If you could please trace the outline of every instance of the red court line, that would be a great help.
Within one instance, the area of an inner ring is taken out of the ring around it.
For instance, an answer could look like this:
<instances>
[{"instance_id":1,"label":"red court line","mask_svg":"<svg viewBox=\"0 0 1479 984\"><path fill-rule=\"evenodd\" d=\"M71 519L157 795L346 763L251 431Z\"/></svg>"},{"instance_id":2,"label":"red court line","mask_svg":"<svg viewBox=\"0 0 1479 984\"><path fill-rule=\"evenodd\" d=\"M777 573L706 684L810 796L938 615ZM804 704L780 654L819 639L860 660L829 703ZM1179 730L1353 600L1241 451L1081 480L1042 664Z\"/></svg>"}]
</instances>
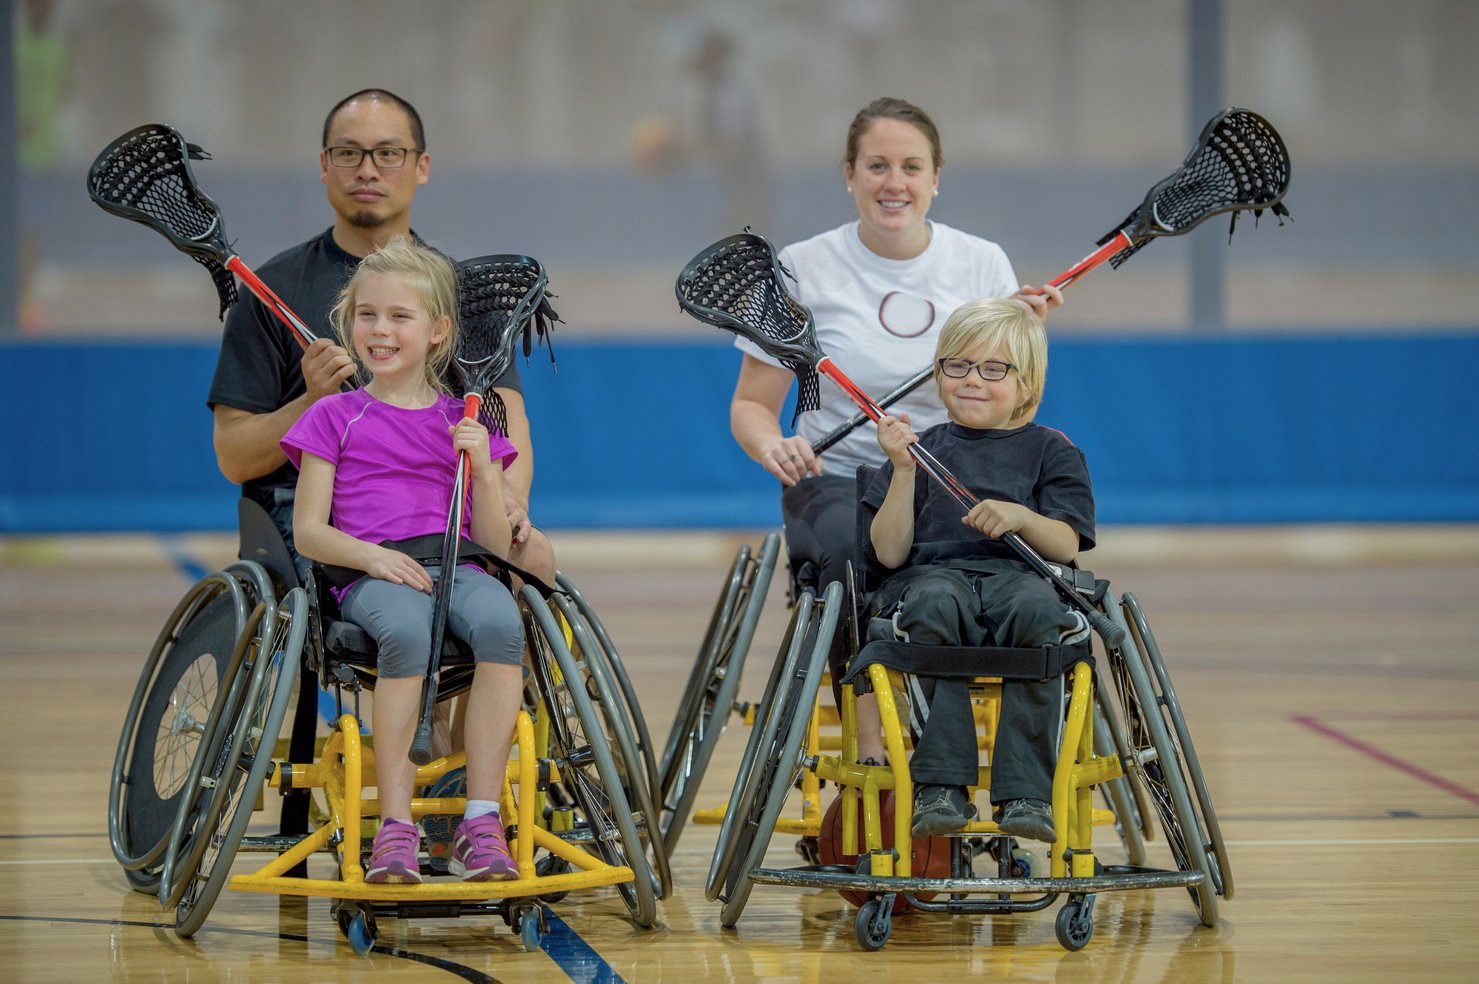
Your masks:
<instances>
[{"instance_id":1,"label":"red court line","mask_svg":"<svg viewBox=\"0 0 1479 984\"><path fill-rule=\"evenodd\" d=\"M1294 722L1348 747L1411 777L1457 797L1479 807L1479 793L1462 787L1409 762L1399 758L1328 725L1313 717L1305 716L1292 716Z\"/></svg>"}]
</instances>

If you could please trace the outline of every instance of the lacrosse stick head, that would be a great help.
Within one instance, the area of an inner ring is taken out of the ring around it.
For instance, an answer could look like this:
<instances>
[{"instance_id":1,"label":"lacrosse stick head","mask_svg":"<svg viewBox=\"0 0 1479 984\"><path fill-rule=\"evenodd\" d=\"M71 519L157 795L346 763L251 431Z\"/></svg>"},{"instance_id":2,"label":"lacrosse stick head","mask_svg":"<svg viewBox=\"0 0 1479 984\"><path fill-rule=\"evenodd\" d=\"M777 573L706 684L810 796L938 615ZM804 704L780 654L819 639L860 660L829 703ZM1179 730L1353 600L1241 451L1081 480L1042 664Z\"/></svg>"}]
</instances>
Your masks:
<instances>
[{"instance_id":1,"label":"lacrosse stick head","mask_svg":"<svg viewBox=\"0 0 1479 984\"><path fill-rule=\"evenodd\" d=\"M89 198L110 213L148 226L166 237L178 249L188 254L210 272L220 301L220 316L236 301L235 278L224 266L230 256L220 214L214 202L198 189L189 161L211 159L201 147L187 143L179 132L165 123L142 125L122 135L101 152L88 170L87 183Z\"/></svg>"},{"instance_id":2,"label":"lacrosse stick head","mask_svg":"<svg viewBox=\"0 0 1479 984\"><path fill-rule=\"evenodd\" d=\"M1282 202L1290 181L1290 159L1283 140L1266 119L1251 111L1234 107L1220 112L1205 125L1196 144L1177 170L1151 188L1141 205L1113 231L1100 239L1101 246L1123 230L1135 244L1109 260L1116 267L1152 238L1184 234L1214 215L1231 212L1234 229L1239 212L1252 211L1257 218L1267 208L1281 218L1290 214Z\"/></svg>"},{"instance_id":3,"label":"lacrosse stick head","mask_svg":"<svg viewBox=\"0 0 1479 984\"><path fill-rule=\"evenodd\" d=\"M781 264L773 245L765 238L747 231L721 240L695 256L679 274L674 288L681 308L696 319L745 338L790 369L798 379L796 414L819 408L819 385L816 367L824 356L817 343L811 311L790 296L783 279L791 276Z\"/></svg>"},{"instance_id":4,"label":"lacrosse stick head","mask_svg":"<svg viewBox=\"0 0 1479 984\"><path fill-rule=\"evenodd\" d=\"M509 368L521 339L526 358L540 341L549 347L552 324L560 320L549 302L546 273L537 259L517 254L495 254L457 262L459 332L453 362L459 395L485 397L493 383ZM501 400L494 393L490 425L507 434L506 418Z\"/></svg>"}]
</instances>

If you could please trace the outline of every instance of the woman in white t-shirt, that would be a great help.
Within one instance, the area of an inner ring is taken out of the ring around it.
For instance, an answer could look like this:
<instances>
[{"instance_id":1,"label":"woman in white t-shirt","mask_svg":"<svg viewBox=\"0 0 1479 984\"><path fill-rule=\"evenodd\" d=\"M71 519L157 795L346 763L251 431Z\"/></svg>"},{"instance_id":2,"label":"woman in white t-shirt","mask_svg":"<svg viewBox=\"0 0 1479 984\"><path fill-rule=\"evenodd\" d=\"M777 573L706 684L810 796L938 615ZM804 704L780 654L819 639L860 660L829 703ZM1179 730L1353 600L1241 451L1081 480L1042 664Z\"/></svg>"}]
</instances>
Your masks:
<instances>
[{"instance_id":1,"label":"woman in white t-shirt","mask_svg":"<svg viewBox=\"0 0 1479 984\"><path fill-rule=\"evenodd\" d=\"M998 245L926 219L937 193L942 159L939 130L924 110L898 98L879 98L857 113L848 131L843 171L859 219L781 250L780 261L797 278L792 293L813 312L819 347L865 391L877 399L930 365L939 328L959 304L982 297L1015 296L1041 316L1063 302L1059 290L1019 286L1007 257ZM741 337L735 344L745 353L731 404L731 432L748 455L783 483L782 515L793 570L809 562L817 568L821 586L842 578L848 558L856 559L857 465L882 465L884 460L870 426L858 429L818 456L812 443L854 415L858 408L833 381L821 378L821 408L801 415L796 434L787 437L781 429L780 412L795 378L791 371ZM946 419L934 386L922 386L890 408L917 432Z\"/></svg>"},{"instance_id":2,"label":"woman in white t-shirt","mask_svg":"<svg viewBox=\"0 0 1479 984\"><path fill-rule=\"evenodd\" d=\"M1063 302L1056 287L1041 295L1030 285L1019 289L1011 264L999 245L926 219L938 191L941 155L939 131L925 111L900 99L879 98L858 113L848 131L843 172L860 218L780 251L781 263L796 276L791 292L813 312L819 346L866 392L878 398L929 366L940 325L959 304L982 297L1015 296L1041 315ZM858 464L883 464L870 428L860 428L819 456L812 443L857 413L857 406L831 379L821 378L821 408L801 415L796 435L784 435L779 416L795 376L744 338L735 343L745 354L731 405L731 430L743 449L786 487L782 502L791 559L817 563L824 584L838 578L854 538L853 511L857 498L852 486ZM946 419L933 387L922 386L893 406L891 414L908 414L916 432ZM840 498L842 510L835 538L812 500Z\"/></svg>"}]
</instances>

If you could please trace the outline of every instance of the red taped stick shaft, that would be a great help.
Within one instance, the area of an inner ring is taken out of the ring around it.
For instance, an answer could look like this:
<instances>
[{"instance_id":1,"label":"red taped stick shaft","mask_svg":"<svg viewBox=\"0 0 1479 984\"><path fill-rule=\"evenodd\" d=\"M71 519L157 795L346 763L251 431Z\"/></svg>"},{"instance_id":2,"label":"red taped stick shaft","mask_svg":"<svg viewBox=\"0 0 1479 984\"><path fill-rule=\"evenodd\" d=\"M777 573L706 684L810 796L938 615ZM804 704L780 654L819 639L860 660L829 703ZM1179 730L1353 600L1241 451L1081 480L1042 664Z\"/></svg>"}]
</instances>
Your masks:
<instances>
[{"instance_id":1,"label":"red taped stick shaft","mask_svg":"<svg viewBox=\"0 0 1479 984\"><path fill-rule=\"evenodd\" d=\"M239 277L249 290L273 312L295 336L301 347L305 349L318 338L299 317L264 283L246 265L238 256L231 256L225 264L226 268Z\"/></svg>"},{"instance_id":2,"label":"red taped stick shaft","mask_svg":"<svg viewBox=\"0 0 1479 984\"><path fill-rule=\"evenodd\" d=\"M481 395L475 392L468 392L465 396L464 419L475 419L479 414L482 401ZM462 451L459 458L459 473L462 477L462 483L464 496L470 494L470 484L472 476L469 457L466 451Z\"/></svg>"},{"instance_id":3,"label":"red taped stick shaft","mask_svg":"<svg viewBox=\"0 0 1479 984\"><path fill-rule=\"evenodd\" d=\"M831 379L852 398L875 424L883 412L863 390L848 377L827 356L823 356L816 365L817 370Z\"/></svg>"},{"instance_id":4,"label":"red taped stick shaft","mask_svg":"<svg viewBox=\"0 0 1479 984\"><path fill-rule=\"evenodd\" d=\"M1133 241L1124 231L1120 231L1113 239L1078 262L1049 283L1050 286L1062 289L1092 269L1122 250L1133 246Z\"/></svg>"}]
</instances>

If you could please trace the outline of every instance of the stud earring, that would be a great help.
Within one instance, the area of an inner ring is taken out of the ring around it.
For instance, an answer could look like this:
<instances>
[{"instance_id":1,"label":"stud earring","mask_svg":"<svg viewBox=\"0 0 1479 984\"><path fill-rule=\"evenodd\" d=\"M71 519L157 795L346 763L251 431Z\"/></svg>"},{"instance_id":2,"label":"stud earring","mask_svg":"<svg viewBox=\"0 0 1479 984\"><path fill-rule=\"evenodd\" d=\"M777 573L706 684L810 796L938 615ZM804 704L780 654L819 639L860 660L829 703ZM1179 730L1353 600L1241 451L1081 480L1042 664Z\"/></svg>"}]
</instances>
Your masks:
<instances>
[{"instance_id":1,"label":"stud earring","mask_svg":"<svg viewBox=\"0 0 1479 984\"><path fill-rule=\"evenodd\" d=\"M850 195L853 191L852 185L848 185L846 188L847 191Z\"/></svg>"}]
</instances>

